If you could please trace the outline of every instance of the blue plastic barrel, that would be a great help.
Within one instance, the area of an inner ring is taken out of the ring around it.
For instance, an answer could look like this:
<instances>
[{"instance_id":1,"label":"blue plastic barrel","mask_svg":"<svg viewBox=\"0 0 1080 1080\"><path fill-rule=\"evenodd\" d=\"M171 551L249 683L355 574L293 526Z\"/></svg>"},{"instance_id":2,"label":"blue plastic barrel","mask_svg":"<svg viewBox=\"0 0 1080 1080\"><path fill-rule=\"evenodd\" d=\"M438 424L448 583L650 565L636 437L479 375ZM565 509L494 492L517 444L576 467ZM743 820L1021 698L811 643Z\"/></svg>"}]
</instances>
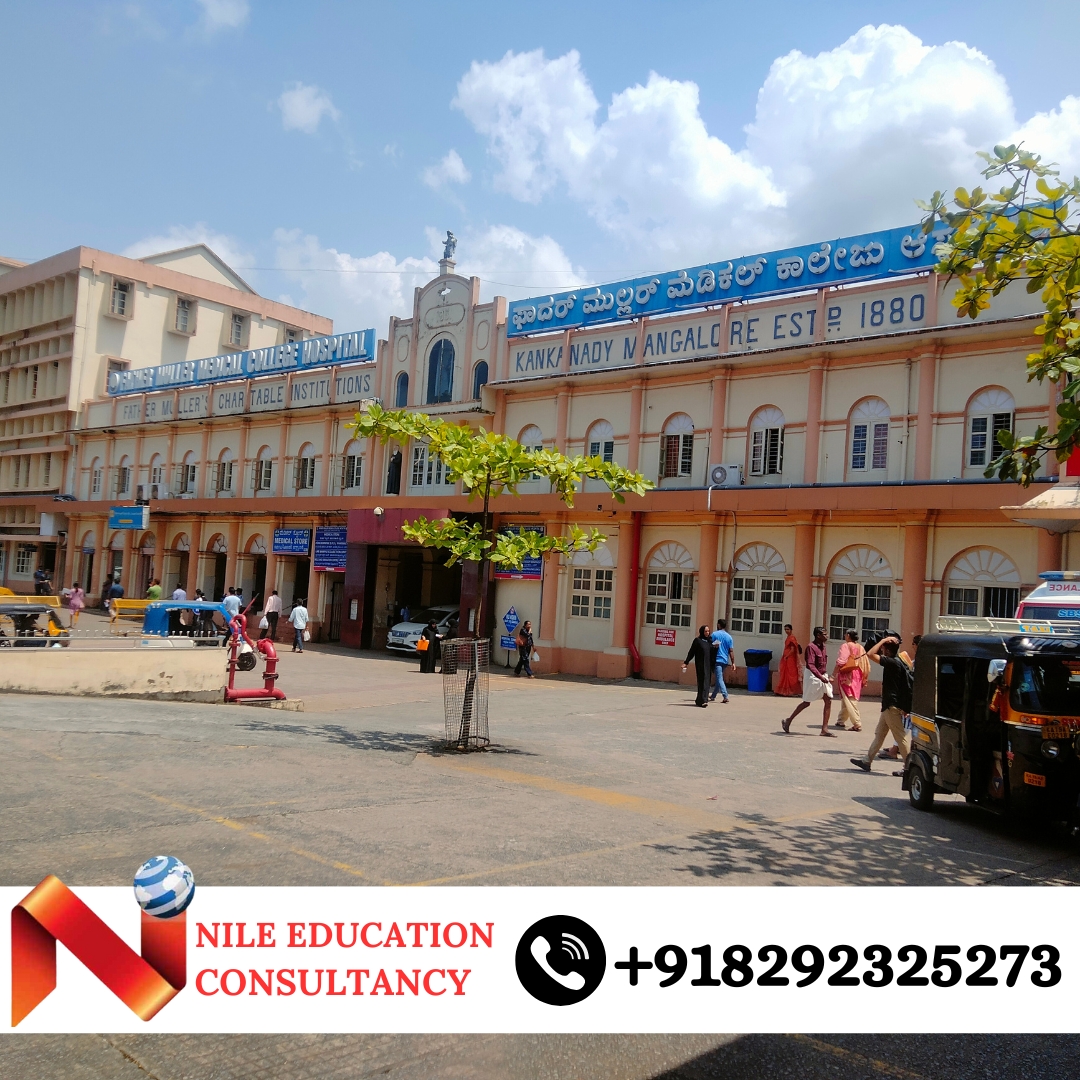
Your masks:
<instances>
[{"instance_id":1,"label":"blue plastic barrel","mask_svg":"<svg viewBox=\"0 0 1080 1080\"><path fill-rule=\"evenodd\" d=\"M750 692L761 693L768 692L770 688L770 672L769 665L772 659L772 650L749 649L744 651L744 658L747 669L747 685Z\"/></svg>"}]
</instances>

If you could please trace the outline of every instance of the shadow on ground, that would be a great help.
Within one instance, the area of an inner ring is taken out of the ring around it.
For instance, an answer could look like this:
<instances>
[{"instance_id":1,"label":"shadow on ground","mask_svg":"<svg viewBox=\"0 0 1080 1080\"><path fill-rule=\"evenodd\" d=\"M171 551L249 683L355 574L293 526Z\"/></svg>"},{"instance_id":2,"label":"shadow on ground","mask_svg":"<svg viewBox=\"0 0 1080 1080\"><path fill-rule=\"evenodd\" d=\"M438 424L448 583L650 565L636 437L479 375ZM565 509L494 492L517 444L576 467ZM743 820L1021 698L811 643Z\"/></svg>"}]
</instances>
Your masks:
<instances>
[{"instance_id":1,"label":"shadow on ground","mask_svg":"<svg viewBox=\"0 0 1080 1080\"><path fill-rule=\"evenodd\" d=\"M761 815L743 815L739 821L755 827L723 833L698 833L679 843L655 845L655 849L685 860L675 871L701 878L757 877L767 874L791 884L876 885L935 884L1029 884L1034 880L1075 881L1076 843L1064 833L1017 824L960 803L943 804L931 814L922 813L892 799L869 797L855 800L882 815L881 832L867 837L867 818L841 811L825 819L802 822L774 823ZM988 834L998 841L992 854L984 851ZM1035 873L1030 872L1033 847L1037 851ZM916 880L925 873L926 882Z\"/></svg>"}]
</instances>

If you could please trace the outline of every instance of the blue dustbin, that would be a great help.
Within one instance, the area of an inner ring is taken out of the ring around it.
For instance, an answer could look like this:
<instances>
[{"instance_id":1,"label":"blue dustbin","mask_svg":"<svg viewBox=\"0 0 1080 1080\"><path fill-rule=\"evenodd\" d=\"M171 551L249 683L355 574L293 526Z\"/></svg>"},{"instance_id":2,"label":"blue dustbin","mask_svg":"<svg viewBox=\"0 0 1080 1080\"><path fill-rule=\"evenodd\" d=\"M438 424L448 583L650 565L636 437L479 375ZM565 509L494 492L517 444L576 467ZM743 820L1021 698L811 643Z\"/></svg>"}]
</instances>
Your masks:
<instances>
[{"instance_id":1,"label":"blue dustbin","mask_svg":"<svg viewBox=\"0 0 1080 1080\"><path fill-rule=\"evenodd\" d=\"M750 649L744 651L744 658L747 669L747 685L750 692L760 693L769 691L770 677L769 667L773 655L771 650Z\"/></svg>"}]
</instances>

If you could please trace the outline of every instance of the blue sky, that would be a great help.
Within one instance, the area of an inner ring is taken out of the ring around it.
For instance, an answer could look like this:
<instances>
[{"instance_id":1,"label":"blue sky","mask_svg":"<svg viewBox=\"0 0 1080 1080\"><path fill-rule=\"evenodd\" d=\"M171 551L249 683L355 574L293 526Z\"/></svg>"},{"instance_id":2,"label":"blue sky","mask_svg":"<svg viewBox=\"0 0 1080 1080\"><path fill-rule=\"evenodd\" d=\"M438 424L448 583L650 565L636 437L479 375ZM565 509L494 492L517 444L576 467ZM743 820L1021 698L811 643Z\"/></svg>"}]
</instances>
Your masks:
<instances>
[{"instance_id":1,"label":"blue sky","mask_svg":"<svg viewBox=\"0 0 1080 1080\"><path fill-rule=\"evenodd\" d=\"M914 221L913 197L975 178L974 150L1019 135L1073 172L1080 170L1080 80L1071 63L1044 63L1033 43L1055 39L1053 5L911 3L749 4L656 3L508 5L504 3L292 4L242 0L40 2L3 5L7 106L0 114L5 159L0 182L10 214L0 221L0 253L31 260L80 244L139 255L205 238L261 292L333 316L340 330L373 324L384 335L388 314L408 314L412 287L430 276L446 228L459 235L458 269L484 278L484 292L518 296Z\"/></svg>"}]
</instances>

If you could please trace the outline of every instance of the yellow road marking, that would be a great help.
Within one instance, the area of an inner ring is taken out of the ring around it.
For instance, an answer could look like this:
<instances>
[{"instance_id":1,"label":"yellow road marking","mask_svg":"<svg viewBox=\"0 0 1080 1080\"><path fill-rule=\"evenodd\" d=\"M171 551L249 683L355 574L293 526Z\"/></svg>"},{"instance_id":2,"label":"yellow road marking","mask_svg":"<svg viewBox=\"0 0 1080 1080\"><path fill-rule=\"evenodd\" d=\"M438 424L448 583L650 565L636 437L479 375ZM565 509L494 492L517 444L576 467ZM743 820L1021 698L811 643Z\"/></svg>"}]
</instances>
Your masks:
<instances>
[{"instance_id":1,"label":"yellow road marking","mask_svg":"<svg viewBox=\"0 0 1080 1080\"><path fill-rule=\"evenodd\" d=\"M841 1047L800 1034L793 1034L788 1037L797 1042L807 1045L820 1052L844 1060L853 1065L865 1067L882 1074L902 1080L926 1080L921 1074L891 1064L881 1060L867 1057Z\"/></svg>"}]
</instances>

